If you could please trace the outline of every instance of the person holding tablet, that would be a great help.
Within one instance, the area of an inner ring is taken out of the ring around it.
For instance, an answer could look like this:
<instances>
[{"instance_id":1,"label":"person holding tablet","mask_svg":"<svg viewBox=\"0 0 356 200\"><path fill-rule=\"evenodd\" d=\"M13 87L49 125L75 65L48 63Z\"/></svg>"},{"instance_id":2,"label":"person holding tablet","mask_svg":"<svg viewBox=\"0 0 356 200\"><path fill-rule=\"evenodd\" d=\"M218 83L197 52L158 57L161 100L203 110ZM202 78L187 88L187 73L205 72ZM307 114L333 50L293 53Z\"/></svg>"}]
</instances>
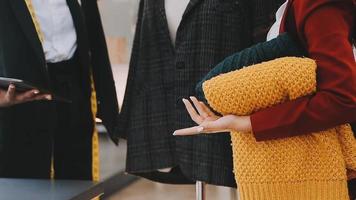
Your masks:
<instances>
[{"instance_id":1,"label":"person holding tablet","mask_svg":"<svg viewBox=\"0 0 356 200\"><path fill-rule=\"evenodd\" d=\"M97 180L98 169L92 164L98 161L94 150L97 144L97 137L94 120L96 111L98 106L98 117L102 119L113 140L117 142L113 135L118 108L113 77L108 57L105 40L96 1L92 0L81 0L81 4L76 0L1 0L0 8L0 76L3 77L22 80L27 83L32 83L39 88L32 90L20 92L12 85L0 91L0 177L21 178L43 178ZM71 103L55 99L56 95L70 100ZM40 88L46 89L51 94L46 94Z\"/></svg>"}]
</instances>

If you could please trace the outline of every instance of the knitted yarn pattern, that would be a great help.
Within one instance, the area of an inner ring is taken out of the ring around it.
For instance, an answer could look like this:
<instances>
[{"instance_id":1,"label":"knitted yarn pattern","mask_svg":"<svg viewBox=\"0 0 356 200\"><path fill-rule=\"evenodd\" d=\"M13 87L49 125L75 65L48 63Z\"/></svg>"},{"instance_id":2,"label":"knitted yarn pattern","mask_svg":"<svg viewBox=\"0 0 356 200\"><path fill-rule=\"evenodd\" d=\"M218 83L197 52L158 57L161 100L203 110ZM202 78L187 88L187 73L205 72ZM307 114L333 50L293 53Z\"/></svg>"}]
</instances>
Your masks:
<instances>
[{"instance_id":1,"label":"knitted yarn pattern","mask_svg":"<svg viewBox=\"0 0 356 200\"><path fill-rule=\"evenodd\" d=\"M235 177L238 185L239 195L242 200L348 200L347 181L347 170L356 170L356 141L353 135L350 125L344 125L328 130L289 138L260 142L256 142L252 133L231 132ZM204 82L203 88L206 99L211 107L222 114L249 115L261 109L265 108L304 96L312 94L316 91L316 62L307 58L284 57L220 75Z\"/></svg>"}]
</instances>

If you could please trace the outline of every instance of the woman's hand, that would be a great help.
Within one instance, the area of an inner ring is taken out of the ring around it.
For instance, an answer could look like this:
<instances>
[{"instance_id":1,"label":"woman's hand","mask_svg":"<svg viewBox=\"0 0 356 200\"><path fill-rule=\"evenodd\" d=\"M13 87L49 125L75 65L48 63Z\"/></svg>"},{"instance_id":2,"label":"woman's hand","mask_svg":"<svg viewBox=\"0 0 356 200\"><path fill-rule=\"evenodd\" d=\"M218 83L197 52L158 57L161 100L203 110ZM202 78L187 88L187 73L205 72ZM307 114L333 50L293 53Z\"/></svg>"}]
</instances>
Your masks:
<instances>
[{"instance_id":1,"label":"woman's hand","mask_svg":"<svg viewBox=\"0 0 356 200\"><path fill-rule=\"evenodd\" d=\"M195 111L193 106L187 99L183 99L183 102L192 120L198 124L198 126L182 129L176 130L173 135L177 136L194 135L204 133L217 133L234 131L247 132L252 130L250 116L245 116L227 115L222 117L214 114L203 102L199 102L195 97L190 97L196 109ZM199 112L197 114L196 110Z\"/></svg>"},{"instance_id":2,"label":"woman's hand","mask_svg":"<svg viewBox=\"0 0 356 200\"><path fill-rule=\"evenodd\" d=\"M14 85L10 85L7 91L3 90L0 89L0 107L7 107L31 101L42 100L50 100L52 99L51 95L45 94L39 94L41 93L37 90L32 90L20 93L16 92L16 89Z\"/></svg>"}]
</instances>

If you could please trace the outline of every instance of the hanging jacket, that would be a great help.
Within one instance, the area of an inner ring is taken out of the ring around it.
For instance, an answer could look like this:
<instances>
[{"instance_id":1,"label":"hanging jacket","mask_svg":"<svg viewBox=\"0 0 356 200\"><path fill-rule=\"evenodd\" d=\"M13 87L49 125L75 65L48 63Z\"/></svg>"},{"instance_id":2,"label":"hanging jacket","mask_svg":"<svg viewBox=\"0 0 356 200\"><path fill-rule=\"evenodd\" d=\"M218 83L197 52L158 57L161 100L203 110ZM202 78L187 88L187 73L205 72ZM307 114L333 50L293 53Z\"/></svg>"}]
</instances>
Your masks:
<instances>
[{"instance_id":1,"label":"hanging jacket","mask_svg":"<svg viewBox=\"0 0 356 200\"><path fill-rule=\"evenodd\" d=\"M227 134L176 138L172 136L174 130L193 125L182 102L182 98L195 94L195 84L218 63L226 57L265 39L267 31L273 20L274 13L282 1L274 0L191 0L184 14L177 32L177 37L174 47L171 41L165 15L164 0L141 0L125 96L118 123L119 127L117 131L118 136L127 139L127 172L137 174L157 181L169 183L191 183L196 180L200 180L210 184L236 187L232 172L232 164L230 142L230 136ZM174 169L171 175L157 172L158 168L176 167L180 169ZM182 178L178 178L179 174Z\"/></svg>"}]
</instances>

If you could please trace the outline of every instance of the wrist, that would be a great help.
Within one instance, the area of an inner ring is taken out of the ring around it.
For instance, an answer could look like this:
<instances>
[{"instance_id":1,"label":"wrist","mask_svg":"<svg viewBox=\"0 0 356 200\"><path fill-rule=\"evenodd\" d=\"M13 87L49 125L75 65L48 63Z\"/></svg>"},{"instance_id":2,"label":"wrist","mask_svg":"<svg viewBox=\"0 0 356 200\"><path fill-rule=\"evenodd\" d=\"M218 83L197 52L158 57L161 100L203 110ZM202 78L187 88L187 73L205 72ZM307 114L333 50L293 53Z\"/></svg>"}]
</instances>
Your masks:
<instances>
[{"instance_id":1,"label":"wrist","mask_svg":"<svg viewBox=\"0 0 356 200\"><path fill-rule=\"evenodd\" d=\"M237 116L237 117L234 123L233 129L234 131L243 132L251 132L252 130L251 120L250 116Z\"/></svg>"}]
</instances>

